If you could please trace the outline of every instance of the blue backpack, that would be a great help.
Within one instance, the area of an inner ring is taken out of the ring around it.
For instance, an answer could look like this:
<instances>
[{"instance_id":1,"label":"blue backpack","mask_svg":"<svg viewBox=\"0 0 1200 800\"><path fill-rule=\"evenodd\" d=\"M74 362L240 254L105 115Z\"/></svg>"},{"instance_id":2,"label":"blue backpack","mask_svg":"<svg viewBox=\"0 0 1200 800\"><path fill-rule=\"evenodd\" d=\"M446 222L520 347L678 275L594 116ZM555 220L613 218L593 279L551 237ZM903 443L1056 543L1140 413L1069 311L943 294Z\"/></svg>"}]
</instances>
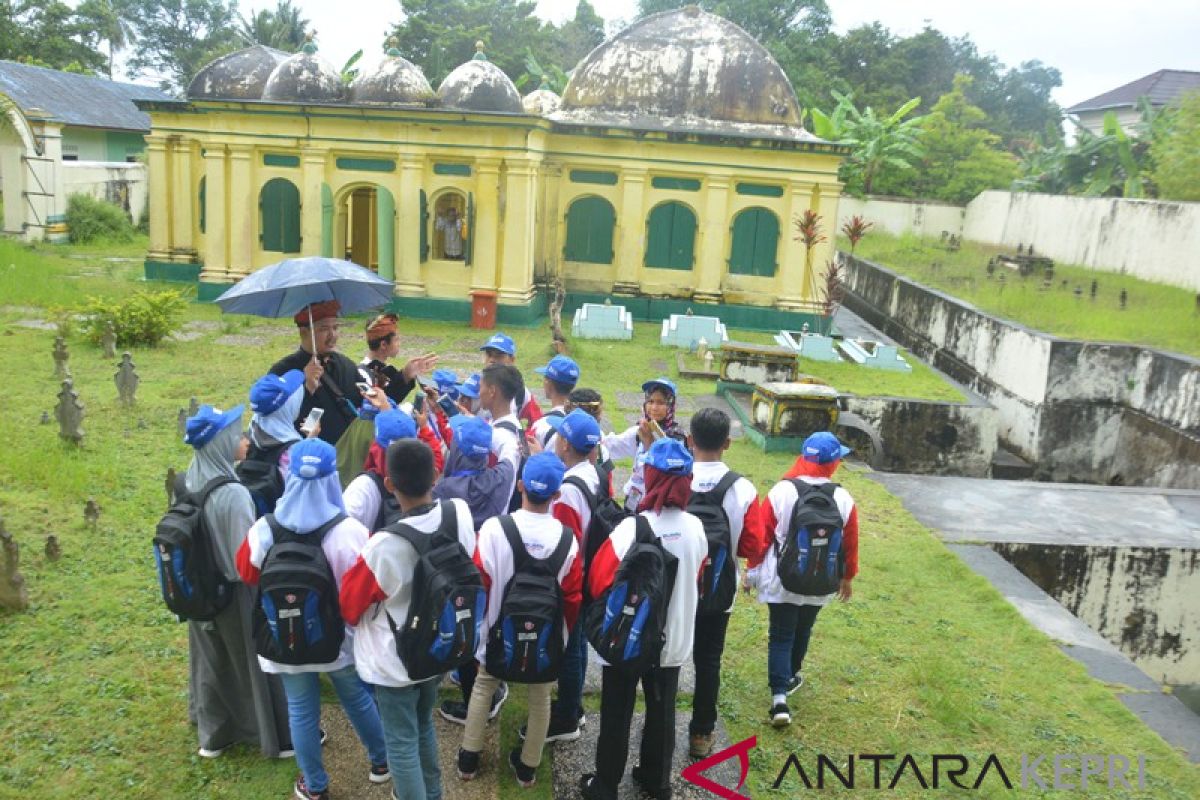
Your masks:
<instances>
[{"instance_id":1,"label":"blue backpack","mask_svg":"<svg viewBox=\"0 0 1200 800\"><path fill-rule=\"evenodd\" d=\"M839 485L832 483L814 485L800 479L792 479L798 495L793 511L786 540L781 548L776 542L777 572L784 590L797 594L819 596L836 592L845 571L845 555L842 547L843 533L843 519L833 495Z\"/></svg>"},{"instance_id":2,"label":"blue backpack","mask_svg":"<svg viewBox=\"0 0 1200 800\"><path fill-rule=\"evenodd\" d=\"M573 541L573 533L563 525L558 547L547 557L539 559L530 557L511 514L498 518L513 554L515 572L505 588L497 620L490 630L484 663L489 674L514 683L546 683L557 680L564 648L562 632L564 616L562 592L558 577L568 555Z\"/></svg>"},{"instance_id":3,"label":"blue backpack","mask_svg":"<svg viewBox=\"0 0 1200 800\"><path fill-rule=\"evenodd\" d=\"M642 675L647 668L656 664L664 644L668 608L678 568L678 559L664 548L645 517L639 513L636 517L635 540L617 568L612 585L587 607L584 621L586 637L597 653L607 664L632 676Z\"/></svg>"}]
</instances>

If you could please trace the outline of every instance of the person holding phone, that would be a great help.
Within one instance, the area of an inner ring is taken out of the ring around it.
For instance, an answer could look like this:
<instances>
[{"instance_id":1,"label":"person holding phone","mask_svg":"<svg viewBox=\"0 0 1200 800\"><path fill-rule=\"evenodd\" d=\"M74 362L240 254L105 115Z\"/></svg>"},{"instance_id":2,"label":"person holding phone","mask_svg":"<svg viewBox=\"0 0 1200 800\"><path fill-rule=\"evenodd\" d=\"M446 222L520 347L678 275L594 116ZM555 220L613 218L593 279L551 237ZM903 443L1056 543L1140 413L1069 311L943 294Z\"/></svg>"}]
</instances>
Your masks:
<instances>
[{"instance_id":1,"label":"person holding phone","mask_svg":"<svg viewBox=\"0 0 1200 800\"><path fill-rule=\"evenodd\" d=\"M383 389L389 398L398 403L402 403L414 387L419 388L418 376L429 371L436 365L437 354L428 353L409 359L400 370L388 363L392 359L398 357L400 350L400 340L397 327L398 317L395 313L384 313L368 322L365 334L369 353L359 362L359 373L363 382Z\"/></svg>"},{"instance_id":2,"label":"person holding phone","mask_svg":"<svg viewBox=\"0 0 1200 800\"><path fill-rule=\"evenodd\" d=\"M646 454L653 443L659 439L670 438L686 443L686 433L675 419L675 411L677 392L675 383L664 376L646 382L641 386L644 393L643 416L638 422L621 433L609 433L603 438L602 443L612 459L632 457L634 461L632 474L624 486L625 508L631 512L637 512L645 489L643 462Z\"/></svg>"}]
</instances>

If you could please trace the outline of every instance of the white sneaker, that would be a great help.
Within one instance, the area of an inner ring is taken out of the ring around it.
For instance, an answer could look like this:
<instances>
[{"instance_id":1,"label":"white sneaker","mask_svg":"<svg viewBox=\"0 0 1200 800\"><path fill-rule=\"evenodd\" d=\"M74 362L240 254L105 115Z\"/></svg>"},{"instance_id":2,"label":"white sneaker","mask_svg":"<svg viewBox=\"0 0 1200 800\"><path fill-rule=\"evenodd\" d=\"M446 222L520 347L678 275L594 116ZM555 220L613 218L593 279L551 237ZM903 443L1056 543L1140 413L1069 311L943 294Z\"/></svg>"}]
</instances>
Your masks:
<instances>
[{"instance_id":1,"label":"white sneaker","mask_svg":"<svg viewBox=\"0 0 1200 800\"><path fill-rule=\"evenodd\" d=\"M214 759L222 755L229 747L229 745L218 749L209 749L201 747L198 751L198 755L203 758Z\"/></svg>"}]
</instances>

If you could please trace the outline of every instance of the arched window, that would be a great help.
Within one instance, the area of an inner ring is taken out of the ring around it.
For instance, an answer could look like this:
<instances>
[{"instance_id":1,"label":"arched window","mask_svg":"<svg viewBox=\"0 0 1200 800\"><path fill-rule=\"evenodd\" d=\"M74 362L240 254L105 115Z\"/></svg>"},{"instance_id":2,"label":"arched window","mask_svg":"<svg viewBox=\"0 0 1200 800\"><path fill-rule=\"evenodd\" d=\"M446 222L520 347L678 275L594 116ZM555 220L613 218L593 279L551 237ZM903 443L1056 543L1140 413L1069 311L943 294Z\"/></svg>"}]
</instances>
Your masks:
<instances>
[{"instance_id":1,"label":"arched window","mask_svg":"<svg viewBox=\"0 0 1200 800\"><path fill-rule=\"evenodd\" d=\"M261 220L260 237L261 246L264 251L288 253L298 253L301 249L300 224L300 198L298 188L286 179L276 178L267 182L261 190L259 203Z\"/></svg>"},{"instance_id":2,"label":"arched window","mask_svg":"<svg viewBox=\"0 0 1200 800\"><path fill-rule=\"evenodd\" d=\"M615 211L608 201L599 197L591 196L577 199L569 207L566 219L566 241L564 249L564 260L610 265L613 261L613 249L612 244L615 221Z\"/></svg>"},{"instance_id":3,"label":"arched window","mask_svg":"<svg viewBox=\"0 0 1200 800\"><path fill-rule=\"evenodd\" d=\"M770 277L775 274L777 263L776 257L779 237L779 224L776 215L764 208L750 208L742 211L734 219L732 230L732 242L729 261L729 273L736 274Z\"/></svg>"},{"instance_id":4,"label":"arched window","mask_svg":"<svg viewBox=\"0 0 1200 800\"><path fill-rule=\"evenodd\" d=\"M656 207L651 211L647 226L647 242L645 256L645 267L688 270L692 269L694 257L694 243L696 228L696 215L686 206L677 202L667 202Z\"/></svg>"}]
</instances>

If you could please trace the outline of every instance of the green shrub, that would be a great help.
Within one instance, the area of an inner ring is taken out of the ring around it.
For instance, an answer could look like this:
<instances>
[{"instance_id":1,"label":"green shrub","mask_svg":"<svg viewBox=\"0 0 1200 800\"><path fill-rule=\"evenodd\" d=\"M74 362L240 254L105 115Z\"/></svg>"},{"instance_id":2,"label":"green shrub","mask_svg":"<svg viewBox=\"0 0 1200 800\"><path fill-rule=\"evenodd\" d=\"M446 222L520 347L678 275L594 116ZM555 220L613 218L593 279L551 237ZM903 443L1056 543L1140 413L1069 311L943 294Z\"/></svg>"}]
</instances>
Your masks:
<instances>
[{"instance_id":1,"label":"green shrub","mask_svg":"<svg viewBox=\"0 0 1200 800\"><path fill-rule=\"evenodd\" d=\"M132 241L135 233L133 225L124 211L116 205L81 194L70 195L66 216L71 243L87 243L100 239L122 242Z\"/></svg>"},{"instance_id":2,"label":"green shrub","mask_svg":"<svg viewBox=\"0 0 1200 800\"><path fill-rule=\"evenodd\" d=\"M143 207L138 219L136 227L136 231L141 234L145 235L149 235L150 217L150 212L149 203L147 202Z\"/></svg>"},{"instance_id":3,"label":"green shrub","mask_svg":"<svg viewBox=\"0 0 1200 800\"><path fill-rule=\"evenodd\" d=\"M182 315L188 304L182 291L174 290L152 292L141 290L122 300L108 300L92 297L78 310L81 316L80 327L84 336L94 344L99 344L107 324L112 324L119 348L137 345L155 346L180 328Z\"/></svg>"}]
</instances>

